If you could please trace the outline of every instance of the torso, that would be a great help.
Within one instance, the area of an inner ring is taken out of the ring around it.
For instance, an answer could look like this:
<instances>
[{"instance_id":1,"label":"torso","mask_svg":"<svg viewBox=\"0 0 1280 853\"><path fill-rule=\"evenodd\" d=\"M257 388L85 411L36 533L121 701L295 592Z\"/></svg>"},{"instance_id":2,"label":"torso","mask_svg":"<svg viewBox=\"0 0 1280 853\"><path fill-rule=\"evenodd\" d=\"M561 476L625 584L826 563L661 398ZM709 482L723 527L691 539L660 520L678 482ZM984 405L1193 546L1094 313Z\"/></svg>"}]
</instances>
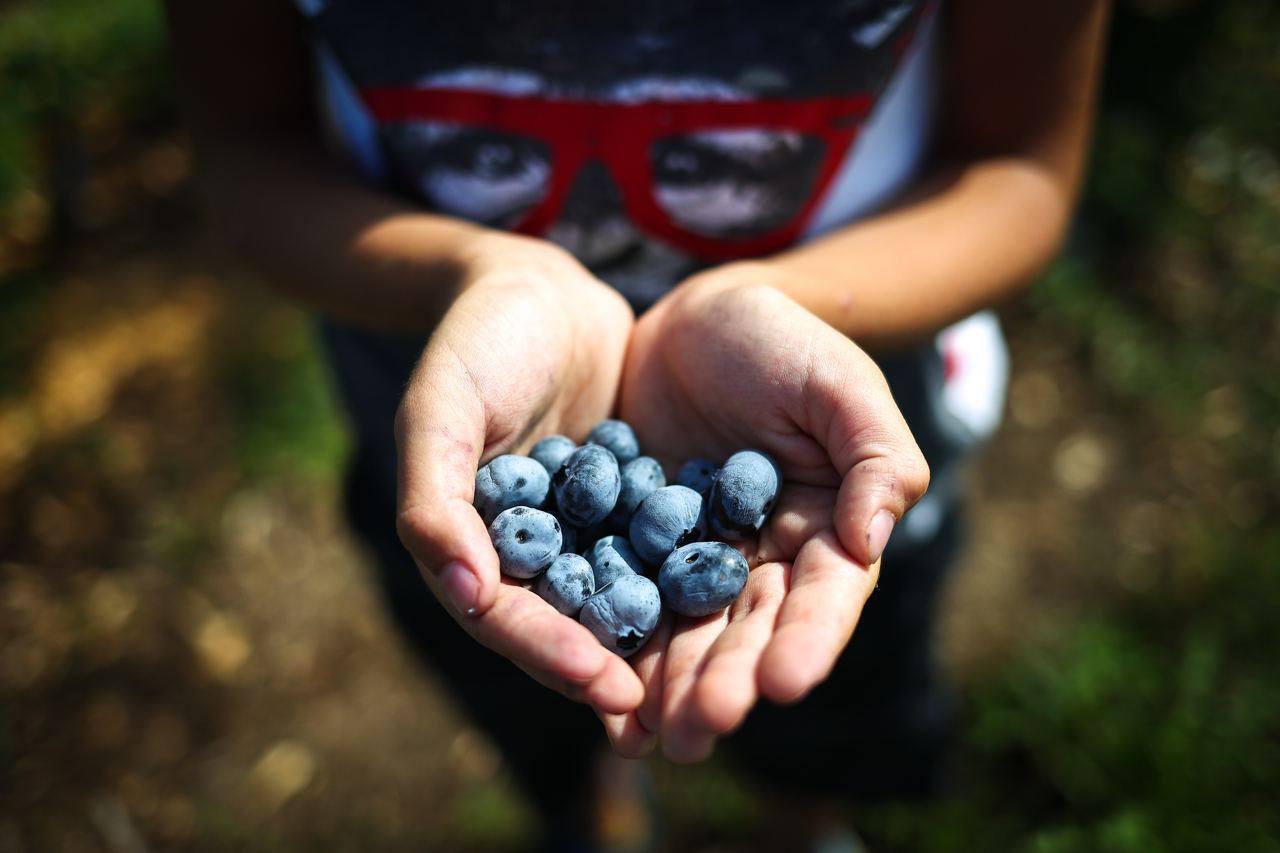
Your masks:
<instances>
[{"instance_id":1,"label":"torso","mask_svg":"<svg viewBox=\"0 0 1280 853\"><path fill-rule=\"evenodd\" d=\"M624 5L570 0L473 0L465 4L401 0L296 0L315 28L321 114L330 145L364 177L438 212L541 235L562 245L642 310L697 268L727 259L769 252L854 221L888 204L922 169L934 124L940 32L938 4L920 0L647 0ZM1008 360L994 315L983 312L882 366L934 472L934 487L893 538L895 549L930 540L951 497L952 463L996 428L1003 405ZM334 328L334 351L407 375L420 344ZM360 403L360 417L377 435L403 381L393 378L382 395Z\"/></svg>"},{"instance_id":2,"label":"torso","mask_svg":"<svg viewBox=\"0 0 1280 853\"><path fill-rule=\"evenodd\" d=\"M480 2L461 14L452 3L307 2L317 34L322 110L330 140L368 179L387 183L431 209L505 228L520 228L558 242L642 308L702 264L770 251L864 216L894 196L916 173L926 153L934 109L936 14L923 2L809 0L782 6L770 0L629 3L627 13L601 14L599 4ZM699 104L740 104L698 126ZM657 105L674 105L677 133L664 126ZM853 118L831 113L843 104Z\"/></svg>"}]
</instances>

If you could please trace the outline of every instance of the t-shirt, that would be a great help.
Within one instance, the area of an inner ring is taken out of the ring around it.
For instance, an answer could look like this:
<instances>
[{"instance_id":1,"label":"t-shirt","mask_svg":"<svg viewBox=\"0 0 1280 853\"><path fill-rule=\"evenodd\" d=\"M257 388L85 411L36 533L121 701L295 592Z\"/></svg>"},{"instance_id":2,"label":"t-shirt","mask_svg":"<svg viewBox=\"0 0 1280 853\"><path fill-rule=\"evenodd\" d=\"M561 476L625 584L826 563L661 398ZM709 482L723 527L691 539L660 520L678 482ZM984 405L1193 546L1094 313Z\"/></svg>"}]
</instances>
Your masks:
<instances>
[{"instance_id":1,"label":"t-shirt","mask_svg":"<svg viewBox=\"0 0 1280 853\"><path fill-rule=\"evenodd\" d=\"M321 113L328 142L361 176L434 211L544 237L562 246L642 311L687 275L712 263L771 253L883 208L918 173L928 151L935 116L940 32L938 3L915 0L639 0L631 3L492 0L297 0L314 33ZM894 540L926 540L937 527L951 491L953 461L997 426L1002 408L1008 361L995 318L983 312L944 331L932 342L881 364L935 474L930 496L904 520ZM344 340L335 352L389 351L376 335L333 329Z\"/></svg>"}]
</instances>

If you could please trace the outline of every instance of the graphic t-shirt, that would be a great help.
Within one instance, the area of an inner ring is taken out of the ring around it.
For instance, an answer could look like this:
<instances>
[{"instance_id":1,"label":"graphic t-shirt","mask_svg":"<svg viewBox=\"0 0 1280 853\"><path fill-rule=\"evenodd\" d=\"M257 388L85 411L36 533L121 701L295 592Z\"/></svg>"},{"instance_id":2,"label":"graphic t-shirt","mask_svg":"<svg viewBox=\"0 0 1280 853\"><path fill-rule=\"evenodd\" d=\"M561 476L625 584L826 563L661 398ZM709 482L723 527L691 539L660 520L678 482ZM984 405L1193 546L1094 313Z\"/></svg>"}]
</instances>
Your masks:
<instances>
[{"instance_id":1,"label":"graphic t-shirt","mask_svg":"<svg viewBox=\"0 0 1280 853\"><path fill-rule=\"evenodd\" d=\"M768 254L871 213L892 199L917 172L927 151L934 116L938 39L937 4L918 0L638 0L634 2L475 0L462 4L423 0L298 0L314 31L322 113L330 143L366 178L431 210L556 241L642 311L691 272L719 261ZM928 538L945 500L951 460L995 427L1001 412L1006 369L1003 345L993 317L982 313L942 333L935 342L882 365L934 471L933 497L909 516L896 539ZM374 337L350 332L340 351L379 347Z\"/></svg>"}]
</instances>

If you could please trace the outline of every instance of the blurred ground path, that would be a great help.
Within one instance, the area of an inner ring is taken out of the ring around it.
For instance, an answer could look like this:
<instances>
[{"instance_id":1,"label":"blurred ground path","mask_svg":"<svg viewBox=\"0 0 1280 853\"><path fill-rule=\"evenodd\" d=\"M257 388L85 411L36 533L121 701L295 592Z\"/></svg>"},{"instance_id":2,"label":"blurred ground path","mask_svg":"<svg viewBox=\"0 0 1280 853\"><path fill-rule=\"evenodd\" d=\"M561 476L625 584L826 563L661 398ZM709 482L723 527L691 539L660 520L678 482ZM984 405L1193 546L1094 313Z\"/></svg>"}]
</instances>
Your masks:
<instances>
[{"instance_id":1,"label":"blurred ground path","mask_svg":"<svg viewBox=\"0 0 1280 853\"><path fill-rule=\"evenodd\" d=\"M147 192L147 163L173 164L143 148L137 182L120 181L103 229L43 271L32 289L25 370L0 397L0 486L4 501L0 680L13 759L6 831L32 849L119 844L132 833L162 846L325 843L344 847L506 843L528 827L501 783L498 760L484 740L466 727L406 656L386 622L337 509L343 438L304 315L225 269L198 240L185 174L170 175L159 194ZM1002 460L977 472L974 549L956 583L942 644L957 673L992 663L1051 610L1068 608L1087 584L1060 557L1088 501L1108 484L1117 447L1107 424L1079 416L1090 405L1068 362L1035 351L1018 353L1012 424L989 455ZM179 212L180 225L158 239L143 239L156 204ZM181 164L188 162L180 139L158 144ZM1052 459L1053 479L1040 479L1043 459Z\"/></svg>"},{"instance_id":2,"label":"blurred ground path","mask_svg":"<svg viewBox=\"0 0 1280 853\"><path fill-rule=\"evenodd\" d=\"M168 138L141 148L135 170L113 184L102 223L53 260L6 269L6 366L0 399L0 746L4 807L0 811L0 850L269 847L316 842L347 849L476 844L513 837L523 830L489 745L465 726L398 645L337 511L338 485L345 442L306 316L225 271L198 242L181 139ZM47 226L46 212L32 204L10 259ZM149 170L175 167L154 151L178 152L178 173L161 183ZM152 219L167 213L178 222L157 233Z\"/></svg>"}]
</instances>

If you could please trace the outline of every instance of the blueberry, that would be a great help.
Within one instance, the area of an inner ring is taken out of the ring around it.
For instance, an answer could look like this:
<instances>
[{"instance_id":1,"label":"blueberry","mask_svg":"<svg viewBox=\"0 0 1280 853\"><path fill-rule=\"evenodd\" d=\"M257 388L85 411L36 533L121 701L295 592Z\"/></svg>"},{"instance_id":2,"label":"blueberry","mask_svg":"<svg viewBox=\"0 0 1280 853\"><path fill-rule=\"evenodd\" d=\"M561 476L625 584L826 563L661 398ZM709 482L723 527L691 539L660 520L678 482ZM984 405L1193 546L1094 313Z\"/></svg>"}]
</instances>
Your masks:
<instances>
[{"instance_id":1,"label":"blueberry","mask_svg":"<svg viewBox=\"0 0 1280 853\"><path fill-rule=\"evenodd\" d=\"M643 564L626 537L610 535L599 539L585 555L593 570L596 588L602 588L623 574L642 574L644 569Z\"/></svg>"},{"instance_id":2,"label":"blueberry","mask_svg":"<svg viewBox=\"0 0 1280 853\"><path fill-rule=\"evenodd\" d=\"M538 441L531 450L529 455L543 466L549 475L554 473L577 446L571 439L562 435L549 435Z\"/></svg>"},{"instance_id":3,"label":"blueberry","mask_svg":"<svg viewBox=\"0 0 1280 853\"><path fill-rule=\"evenodd\" d=\"M657 625L661 614L661 601L658 589L652 581L640 575L626 574L599 590L586 601L579 614L579 619L605 647L623 657L629 657L647 642Z\"/></svg>"},{"instance_id":4,"label":"blueberry","mask_svg":"<svg viewBox=\"0 0 1280 853\"><path fill-rule=\"evenodd\" d=\"M547 497L551 479L546 470L536 461L528 457L513 455L497 456L476 473L474 504L486 522L490 522L504 510L517 506L537 507L542 505Z\"/></svg>"},{"instance_id":5,"label":"blueberry","mask_svg":"<svg viewBox=\"0 0 1280 853\"><path fill-rule=\"evenodd\" d=\"M562 553L537 580L534 585L534 591L561 613L575 618L585 602L595 592L595 583L591 566L583 557L570 553Z\"/></svg>"},{"instance_id":6,"label":"blueberry","mask_svg":"<svg viewBox=\"0 0 1280 853\"><path fill-rule=\"evenodd\" d=\"M658 574L658 585L664 601L671 610L684 616L701 617L718 612L733 602L741 592L747 581L748 565L743 555L727 544L719 542L700 542L687 545L676 550L667 557Z\"/></svg>"},{"instance_id":7,"label":"blueberry","mask_svg":"<svg viewBox=\"0 0 1280 853\"><path fill-rule=\"evenodd\" d=\"M490 536L500 561L501 573L518 578L532 578L549 567L560 553L562 544L562 527L553 515L540 510L521 506L505 510L496 517L489 527Z\"/></svg>"},{"instance_id":8,"label":"blueberry","mask_svg":"<svg viewBox=\"0 0 1280 853\"><path fill-rule=\"evenodd\" d=\"M621 469L621 489L618 501L608 520L614 528L625 531L632 515L641 502L656 490L666 485L665 475L660 464L653 457L641 456L625 464Z\"/></svg>"},{"instance_id":9,"label":"blueberry","mask_svg":"<svg viewBox=\"0 0 1280 853\"><path fill-rule=\"evenodd\" d=\"M630 526L630 542L637 554L649 565L660 566L669 554L678 547L704 539L705 529L701 516L702 498L697 492L683 486L668 486L656 490L642 502L632 518Z\"/></svg>"},{"instance_id":10,"label":"blueberry","mask_svg":"<svg viewBox=\"0 0 1280 853\"><path fill-rule=\"evenodd\" d=\"M712 479L718 468L715 462L704 458L695 458L687 462L680 468L676 478L677 484L685 486L694 490L705 496L711 484Z\"/></svg>"},{"instance_id":11,"label":"blueberry","mask_svg":"<svg viewBox=\"0 0 1280 853\"><path fill-rule=\"evenodd\" d=\"M714 476L708 499L707 521L711 532L718 537L730 541L740 541L752 537L761 529L773 507L782 484L780 472L773 460L765 454L754 450L745 450L732 455Z\"/></svg>"},{"instance_id":12,"label":"blueberry","mask_svg":"<svg viewBox=\"0 0 1280 853\"><path fill-rule=\"evenodd\" d=\"M552 477L558 508L566 521L578 527L588 527L604 520L614 508L620 493L621 485L619 466L613 454L603 447L589 444L578 448L570 455Z\"/></svg>"},{"instance_id":13,"label":"blueberry","mask_svg":"<svg viewBox=\"0 0 1280 853\"><path fill-rule=\"evenodd\" d=\"M587 443L601 446L612 452L621 466L639 457L640 449L638 440L632 428L621 420L603 420L591 431L587 438Z\"/></svg>"}]
</instances>

